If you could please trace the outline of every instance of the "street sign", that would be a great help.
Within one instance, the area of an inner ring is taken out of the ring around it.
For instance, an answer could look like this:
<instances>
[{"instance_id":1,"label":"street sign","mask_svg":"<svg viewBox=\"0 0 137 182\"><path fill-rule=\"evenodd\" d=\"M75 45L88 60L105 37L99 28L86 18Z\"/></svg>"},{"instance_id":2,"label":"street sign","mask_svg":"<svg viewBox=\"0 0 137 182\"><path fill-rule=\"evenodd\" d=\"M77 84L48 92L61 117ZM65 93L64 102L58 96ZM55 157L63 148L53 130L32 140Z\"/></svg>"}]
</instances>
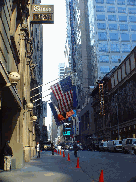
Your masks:
<instances>
[{"instance_id":1,"label":"street sign","mask_svg":"<svg viewBox=\"0 0 137 182\"><path fill-rule=\"evenodd\" d=\"M43 5L33 4L32 7L32 19L31 23L34 24L54 24L54 5Z\"/></svg>"}]
</instances>

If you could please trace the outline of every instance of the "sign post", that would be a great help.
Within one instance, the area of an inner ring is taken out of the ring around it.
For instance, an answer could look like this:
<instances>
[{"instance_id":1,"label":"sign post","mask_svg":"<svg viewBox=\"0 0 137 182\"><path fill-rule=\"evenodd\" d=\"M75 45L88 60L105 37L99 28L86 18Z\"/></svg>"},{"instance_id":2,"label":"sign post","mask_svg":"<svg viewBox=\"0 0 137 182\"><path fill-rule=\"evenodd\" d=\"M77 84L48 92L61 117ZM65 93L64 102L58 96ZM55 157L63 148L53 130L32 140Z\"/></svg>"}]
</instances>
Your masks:
<instances>
[{"instance_id":1,"label":"sign post","mask_svg":"<svg viewBox=\"0 0 137 182\"><path fill-rule=\"evenodd\" d=\"M43 5L33 4L32 7L32 19L31 23L34 24L54 24L54 5Z\"/></svg>"}]
</instances>

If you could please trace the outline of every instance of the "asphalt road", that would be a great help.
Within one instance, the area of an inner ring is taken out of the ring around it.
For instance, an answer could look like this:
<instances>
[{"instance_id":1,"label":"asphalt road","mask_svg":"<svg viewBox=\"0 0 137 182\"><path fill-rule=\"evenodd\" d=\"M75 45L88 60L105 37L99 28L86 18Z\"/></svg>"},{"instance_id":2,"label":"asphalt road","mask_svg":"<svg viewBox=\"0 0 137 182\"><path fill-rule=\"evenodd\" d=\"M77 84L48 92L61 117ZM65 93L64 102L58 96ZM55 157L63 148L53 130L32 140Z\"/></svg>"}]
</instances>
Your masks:
<instances>
[{"instance_id":1,"label":"asphalt road","mask_svg":"<svg viewBox=\"0 0 137 182\"><path fill-rule=\"evenodd\" d=\"M90 151L78 151L79 162L80 166L84 173L85 173L92 179L96 181L98 178L100 171L103 170L104 177L104 181L107 182L135 182L136 180L136 155L119 153L106 152ZM69 152L71 161L73 161L75 164L77 159L74 156L74 152L72 151L64 151L67 157L68 153Z\"/></svg>"},{"instance_id":2,"label":"asphalt road","mask_svg":"<svg viewBox=\"0 0 137 182\"><path fill-rule=\"evenodd\" d=\"M44 181L51 182L99 182L99 178L101 170L103 170L104 178L104 182L136 182L136 157L135 155L119 153L100 152L96 151L78 151L79 163L80 169L76 168L77 160L74 156L74 151L65 151L65 158L62 154L60 155L55 153L53 157L50 150L46 152L41 152L41 159L34 158L21 169L17 170L13 170L10 172L0 172L0 182L37 182L46 182ZM67 161L68 153L70 154L70 161Z\"/></svg>"}]
</instances>

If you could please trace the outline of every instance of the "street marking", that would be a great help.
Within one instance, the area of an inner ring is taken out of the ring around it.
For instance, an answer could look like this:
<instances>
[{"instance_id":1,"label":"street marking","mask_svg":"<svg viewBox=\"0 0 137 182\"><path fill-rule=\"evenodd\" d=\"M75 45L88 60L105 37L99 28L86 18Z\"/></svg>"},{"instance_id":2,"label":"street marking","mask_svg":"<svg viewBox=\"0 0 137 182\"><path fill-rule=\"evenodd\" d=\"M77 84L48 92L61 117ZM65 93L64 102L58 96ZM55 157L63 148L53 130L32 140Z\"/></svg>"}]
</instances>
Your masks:
<instances>
[{"instance_id":1,"label":"street marking","mask_svg":"<svg viewBox=\"0 0 137 182\"><path fill-rule=\"evenodd\" d=\"M46 173L48 174L43 174L46 176L56 175L53 173Z\"/></svg>"}]
</instances>

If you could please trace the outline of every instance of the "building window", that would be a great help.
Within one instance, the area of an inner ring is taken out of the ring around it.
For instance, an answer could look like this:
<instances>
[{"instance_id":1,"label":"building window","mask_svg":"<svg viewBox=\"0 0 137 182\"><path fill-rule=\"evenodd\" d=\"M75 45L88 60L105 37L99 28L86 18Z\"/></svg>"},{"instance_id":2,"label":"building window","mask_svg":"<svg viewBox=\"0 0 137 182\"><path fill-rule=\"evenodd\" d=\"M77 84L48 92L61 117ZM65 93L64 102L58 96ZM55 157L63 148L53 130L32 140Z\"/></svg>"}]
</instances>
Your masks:
<instances>
[{"instance_id":1,"label":"building window","mask_svg":"<svg viewBox=\"0 0 137 182\"><path fill-rule=\"evenodd\" d=\"M117 0L117 4L120 5L125 5L125 0Z\"/></svg>"},{"instance_id":2,"label":"building window","mask_svg":"<svg viewBox=\"0 0 137 182\"><path fill-rule=\"evenodd\" d=\"M101 57L100 55L99 61L100 59L100 63L109 63L109 55L103 55Z\"/></svg>"},{"instance_id":3,"label":"building window","mask_svg":"<svg viewBox=\"0 0 137 182\"><path fill-rule=\"evenodd\" d=\"M126 8L122 7L118 7L118 13L126 13Z\"/></svg>"},{"instance_id":4,"label":"building window","mask_svg":"<svg viewBox=\"0 0 137 182\"><path fill-rule=\"evenodd\" d=\"M117 30L117 24L109 24L109 30Z\"/></svg>"},{"instance_id":5,"label":"building window","mask_svg":"<svg viewBox=\"0 0 137 182\"><path fill-rule=\"evenodd\" d=\"M114 4L114 0L106 0L106 3L109 4Z\"/></svg>"},{"instance_id":6,"label":"building window","mask_svg":"<svg viewBox=\"0 0 137 182\"><path fill-rule=\"evenodd\" d=\"M97 3L103 4L104 2L104 0L96 0L96 4Z\"/></svg>"},{"instance_id":7,"label":"building window","mask_svg":"<svg viewBox=\"0 0 137 182\"><path fill-rule=\"evenodd\" d=\"M98 32L98 40L107 40L107 33L105 32Z\"/></svg>"},{"instance_id":8,"label":"building window","mask_svg":"<svg viewBox=\"0 0 137 182\"><path fill-rule=\"evenodd\" d=\"M109 66L101 66L100 68L100 72L103 74L105 74L109 72L110 70Z\"/></svg>"},{"instance_id":9,"label":"building window","mask_svg":"<svg viewBox=\"0 0 137 182\"><path fill-rule=\"evenodd\" d=\"M131 25L131 31L136 31L136 25Z\"/></svg>"},{"instance_id":10,"label":"building window","mask_svg":"<svg viewBox=\"0 0 137 182\"><path fill-rule=\"evenodd\" d=\"M119 16L119 21L122 22L127 22L127 16Z\"/></svg>"},{"instance_id":11,"label":"building window","mask_svg":"<svg viewBox=\"0 0 137 182\"><path fill-rule=\"evenodd\" d=\"M104 43L101 43L97 46L99 46L99 52L108 52L108 45Z\"/></svg>"},{"instance_id":12,"label":"building window","mask_svg":"<svg viewBox=\"0 0 137 182\"><path fill-rule=\"evenodd\" d=\"M120 45L118 44L111 44L111 52L120 52Z\"/></svg>"},{"instance_id":13,"label":"building window","mask_svg":"<svg viewBox=\"0 0 137 182\"><path fill-rule=\"evenodd\" d=\"M131 45L129 44L122 44L121 47L122 53L129 52L131 51ZM125 58L125 57L124 56L124 58Z\"/></svg>"},{"instance_id":14,"label":"building window","mask_svg":"<svg viewBox=\"0 0 137 182\"><path fill-rule=\"evenodd\" d=\"M104 11L104 6L96 6L96 12L104 12L105 10Z\"/></svg>"},{"instance_id":15,"label":"building window","mask_svg":"<svg viewBox=\"0 0 137 182\"><path fill-rule=\"evenodd\" d=\"M121 33L120 36L121 34L121 41L129 41L129 34L125 33Z\"/></svg>"},{"instance_id":16,"label":"building window","mask_svg":"<svg viewBox=\"0 0 137 182\"><path fill-rule=\"evenodd\" d=\"M105 21L105 15L97 15L97 20L100 21Z\"/></svg>"},{"instance_id":17,"label":"building window","mask_svg":"<svg viewBox=\"0 0 137 182\"><path fill-rule=\"evenodd\" d=\"M112 63L120 63L121 61L120 56L116 56L112 55L111 58Z\"/></svg>"},{"instance_id":18,"label":"building window","mask_svg":"<svg viewBox=\"0 0 137 182\"><path fill-rule=\"evenodd\" d=\"M136 42L136 34L132 34L131 37L132 41L135 42Z\"/></svg>"},{"instance_id":19,"label":"building window","mask_svg":"<svg viewBox=\"0 0 137 182\"><path fill-rule=\"evenodd\" d=\"M116 21L116 15L108 15L108 21Z\"/></svg>"},{"instance_id":20,"label":"building window","mask_svg":"<svg viewBox=\"0 0 137 182\"><path fill-rule=\"evenodd\" d=\"M114 13L115 13L115 7L111 6L112 7L107 7L107 12Z\"/></svg>"},{"instance_id":21,"label":"building window","mask_svg":"<svg viewBox=\"0 0 137 182\"><path fill-rule=\"evenodd\" d=\"M136 22L136 17L134 16L129 16L129 21L132 22Z\"/></svg>"},{"instance_id":22,"label":"building window","mask_svg":"<svg viewBox=\"0 0 137 182\"><path fill-rule=\"evenodd\" d=\"M118 33L110 33L110 40L113 41L118 41Z\"/></svg>"},{"instance_id":23,"label":"building window","mask_svg":"<svg viewBox=\"0 0 137 182\"><path fill-rule=\"evenodd\" d=\"M127 5L130 5L135 6L136 4L136 0L127 0Z\"/></svg>"},{"instance_id":24,"label":"building window","mask_svg":"<svg viewBox=\"0 0 137 182\"><path fill-rule=\"evenodd\" d=\"M128 8L128 13L131 14L136 14L136 8Z\"/></svg>"},{"instance_id":25,"label":"building window","mask_svg":"<svg viewBox=\"0 0 137 182\"><path fill-rule=\"evenodd\" d=\"M128 29L128 25L126 24L120 24L119 27L120 25L120 30L123 31L127 31Z\"/></svg>"},{"instance_id":26,"label":"building window","mask_svg":"<svg viewBox=\"0 0 137 182\"><path fill-rule=\"evenodd\" d=\"M64 72L60 72L60 74L64 74Z\"/></svg>"},{"instance_id":27,"label":"building window","mask_svg":"<svg viewBox=\"0 0 137 182\"><path fill-rule=\"evenodd\" d=\"M97 23L97 25L98 29L102 29L102 30L106 29L106 23Z\"/></svg>"}]
</instances>

